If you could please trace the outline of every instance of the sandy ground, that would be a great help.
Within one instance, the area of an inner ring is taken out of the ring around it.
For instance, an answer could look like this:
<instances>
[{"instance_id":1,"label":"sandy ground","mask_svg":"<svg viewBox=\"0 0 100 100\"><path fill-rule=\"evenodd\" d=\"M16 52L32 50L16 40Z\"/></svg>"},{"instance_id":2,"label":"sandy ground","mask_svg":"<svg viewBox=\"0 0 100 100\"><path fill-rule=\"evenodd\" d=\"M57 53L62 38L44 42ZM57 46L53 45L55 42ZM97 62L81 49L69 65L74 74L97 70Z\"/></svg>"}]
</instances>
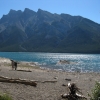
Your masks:
<instances>
[{"instance_id":1,"label":"sandy ground","mask_svg":"<svg viewBox=\"0 0 100 100\"><path fill-rule=\"evenodd\" d=\"M69 82L72 83L74 82L81 90L84 96L88 97L88 93L90 93L94 86L96 81L100 81L100 73L81 73L77 72L73 73L58 71L43 69L42 69L35 67L29 67L29 65L28 63L24 63L18 64L18 69L29 70L33 71L32 72L28 72L18 71L12 70L11 65L11 61L8 59L0 58L0 76L3 76L11 78L19 78L23 79L34 80L38 81L37 83L37 87L32 86L28 85L13 83L8 83L0 82L0 92L5 93L6 93L12 96L13 100L65 100L61 98L61 94L68 93L68 88L67 86L63 86L63 84L67 85ZM43 83L43 81L58 81L56 82L47 82ZM28 68L26 66L27 64ZM69 80L64 80L67 79ZM87 99L89 100L89 98Z\"/></svg>"}]
</instances>

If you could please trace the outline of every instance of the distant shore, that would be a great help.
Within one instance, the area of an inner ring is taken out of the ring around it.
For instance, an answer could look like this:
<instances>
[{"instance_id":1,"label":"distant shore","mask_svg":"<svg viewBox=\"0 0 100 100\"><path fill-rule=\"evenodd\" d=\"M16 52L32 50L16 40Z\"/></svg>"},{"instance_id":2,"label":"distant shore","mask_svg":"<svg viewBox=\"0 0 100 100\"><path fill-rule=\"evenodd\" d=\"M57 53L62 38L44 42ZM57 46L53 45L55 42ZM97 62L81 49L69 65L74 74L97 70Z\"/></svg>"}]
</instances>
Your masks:
<instances>
[{"instance_id":1,"label":"distant shore","mask_svg":"<svg viewBox=\"0 0 100 100\"><path fill-rule=\"evenodd\" d=\"M91 93L91 91L94 87L96 81L100 81L100 73L87 73L71 72L55 71L57 70L43 69L39 68L39 66L37 66L33 63L25 62L20 62L18 65L18 69L16 70L29 70L32 72L28 72L18 71L12 70L11 63L10 59L2 58L0 58L0 76L2 76L12 78L19 78L24 79L33 80L37 81L37 87L32 86L28 85L14 83L10 83L0 82L0 92L5 93L7 93L12 96L13 100L64 100L61 98L61 94L68 93L68 89L67 85L69 82L72 83L74 82L81 90L84 96L86 96L88 99L89 100L88 93Z\"/></svg>"}]
</instances>

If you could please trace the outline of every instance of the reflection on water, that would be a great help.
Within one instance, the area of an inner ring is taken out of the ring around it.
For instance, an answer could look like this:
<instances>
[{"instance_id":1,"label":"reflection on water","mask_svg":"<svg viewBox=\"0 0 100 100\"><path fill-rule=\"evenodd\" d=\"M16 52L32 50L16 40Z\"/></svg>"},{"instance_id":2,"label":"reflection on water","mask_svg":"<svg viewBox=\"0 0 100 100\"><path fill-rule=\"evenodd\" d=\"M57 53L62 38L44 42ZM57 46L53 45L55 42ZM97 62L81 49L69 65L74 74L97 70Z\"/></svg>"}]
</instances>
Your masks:
<instances>
[{"instance_id":1,"label":"reflection on water","mask_svg":"<svg viewBox=\"0 0 100 100\"><path fill-rule=\"evenodd\" d=\"M100 70L100 54L80 54L64 53L44 53L28 52L0 52L0 57L4 57L12 59L19 61L23 61L36 62L43 67L45 67L55 69L59 69L67 71L72 71L87 72L94 72L92 71L99 72ZM63 64L58 64L57 62L61 61L59 60L64 60L72 62L73 62L75 63L65 64L67 63Z\"/></svg>"}]
</instances>

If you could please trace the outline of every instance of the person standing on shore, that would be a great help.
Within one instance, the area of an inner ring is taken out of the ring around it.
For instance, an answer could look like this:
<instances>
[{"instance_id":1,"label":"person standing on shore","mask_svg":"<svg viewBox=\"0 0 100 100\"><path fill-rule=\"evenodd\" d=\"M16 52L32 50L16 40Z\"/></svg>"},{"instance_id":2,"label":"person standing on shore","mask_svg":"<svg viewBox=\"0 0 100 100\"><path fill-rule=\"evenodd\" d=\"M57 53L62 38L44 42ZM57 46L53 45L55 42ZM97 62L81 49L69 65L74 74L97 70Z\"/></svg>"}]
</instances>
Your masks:
<instances>
[{"instance_id":1,"label":"person standing on shore","mask_svg":"<svg viewBox=\"0 0 100 100\"><path fill-rule=\"evenodd\" d=\"M12 70L15 70L13 69L17 70L17 62L16 62L13 60L11 60Z\"/></svg>"},{"instance_id":2,"label":"person standing on shore","mask_svg":"<svg viewBox=\"0 0 100 100\"><path fill-rule=\"evenodd\" d=\"M17 62L14 62L15 70L17 70Z\"/></svg>"},{"instance_id":3,"label":"person standing on shore","mask_svg":"<svg viewBox=\"0 0 100 100\"><path fill-rule=\"evenodd\" d=\"M11 60L12 70L14 70L14 62L15 61Z\"/></svg>"}]
</instances>

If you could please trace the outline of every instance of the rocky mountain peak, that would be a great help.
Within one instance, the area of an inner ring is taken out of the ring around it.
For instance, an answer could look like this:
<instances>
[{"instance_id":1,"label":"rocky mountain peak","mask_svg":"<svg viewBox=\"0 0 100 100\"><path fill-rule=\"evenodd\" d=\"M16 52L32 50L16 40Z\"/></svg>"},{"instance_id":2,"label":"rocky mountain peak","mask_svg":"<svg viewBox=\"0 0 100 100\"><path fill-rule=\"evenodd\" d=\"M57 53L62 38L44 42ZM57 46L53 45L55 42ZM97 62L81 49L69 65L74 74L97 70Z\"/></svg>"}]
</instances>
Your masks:
<instances>
[{"instance_id":1,"label":"rocky mountain peak","mask_svg":"<svg viewBox=\"0 0 100 100\"><path fill-rule=\"evenodd\" d=\"M17 10L13 10L11 9L8 14L10 16L12 16L16 15L14 16L22 14L22 11L21 10L15 11Z\"/></svg>"},{"instance_id":2,"label":"rocky mountain peak","mask_svg":"<svg viewBox=\"0 0 100 100\"><path fill-rule=\"evenodd\" d=\"M42 12L43 10L39 8L37 12Z\"/></svg>"},{"instance_id":3,"label":"rocky mountain peak","mask_svg":"<svg viewBox=\"0 0 100 100\"><path fill-rule=\"evenodd\" d=\"M27 8L25 8L23 13L26 14L30 14L31 15L36 13L36 12Z\"/></svg>"},{"instance_id":4,"label":"rocky mountain peak","mask_svg":"<svg viewBox=\"0 0 100 100\"><path fill-rule=\"evenodd\" d=\"M8 14L3 16L0 20L0 51L23 51L22 47L23 49L27 51L44 52L67 52L80 53L78 52L85 53L100 53L100 24L98 24L88 19L84 18L80 16L72 16L68 14L53 14L47 11L42 10L40 9L36 12L27 8L24 8L26 9L22 12L21 10L16 11L11 9Z\"/></svg>"}]
</instances>

